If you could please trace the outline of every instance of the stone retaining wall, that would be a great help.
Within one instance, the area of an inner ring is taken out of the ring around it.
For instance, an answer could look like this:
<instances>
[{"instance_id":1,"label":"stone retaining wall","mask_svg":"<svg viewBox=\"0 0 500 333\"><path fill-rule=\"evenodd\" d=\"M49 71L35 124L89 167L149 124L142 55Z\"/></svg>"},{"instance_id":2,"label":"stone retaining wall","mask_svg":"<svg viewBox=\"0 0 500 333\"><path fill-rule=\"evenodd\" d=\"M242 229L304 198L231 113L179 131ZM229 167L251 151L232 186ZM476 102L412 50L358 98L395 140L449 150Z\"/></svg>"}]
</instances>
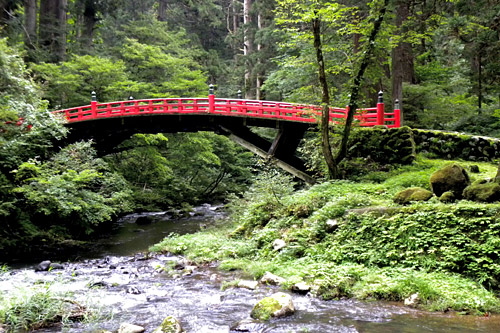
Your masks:
<instances>
[{"instance_id":1,"label":"stone retaining wall","mask_svg":"<svg viewBox=\"0 0 500 333\"><path fill-rule=\"evenodd\" d=\"M500 139L488 137L468 135L463 133L412 129L417 153L427 153L434 157L446 159L461 159L471 161L491 161L500 158Z\"/></svg>"},{"instance_id":2,"label":"stone retaining wall","mask_svg":"<svg viewBox=\"0 0 500 333\"><path fill-rule=\"evenodd\" d=\"M395 128L388 128L384 126L376 126L372 128L358 128L352 132L349 144L349 157L363 157L368 158L380 163L389 164L395 163L410 164L415 158L415 144L412 131L409 127Z\"/></svg>"},{"instance_id":3,"label":"stone retaining wall","mask_svg":"<svg viewBox=\"0 0 500 333\"><path fill-rule=\"evenodd\" d=\"M492 161L500 158L500 139L488 137L469 135L456 132L448 132L432 130L412 129L408 127L394 128L388 128L384 126L378 126L371 128L356 128L351 135L348 157L366 157L380 163L393 163L410 164L415 158L415 153L425 153L435 158L452 159L461 159L471 161Z\"/></svg>"}]
</instances>

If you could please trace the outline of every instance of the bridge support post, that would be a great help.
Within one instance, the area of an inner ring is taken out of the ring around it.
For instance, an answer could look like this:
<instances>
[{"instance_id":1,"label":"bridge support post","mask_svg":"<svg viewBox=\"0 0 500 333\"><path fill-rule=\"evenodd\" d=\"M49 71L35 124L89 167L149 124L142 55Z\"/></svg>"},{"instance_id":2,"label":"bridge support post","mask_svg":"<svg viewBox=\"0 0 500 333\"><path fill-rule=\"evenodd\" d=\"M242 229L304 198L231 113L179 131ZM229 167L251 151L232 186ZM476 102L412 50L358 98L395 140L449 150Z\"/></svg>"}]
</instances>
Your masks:
<instances>
[{"instance_id":1,"label":"bridge support post","mask_svg":"<svg viewBox=\"0 0 500 333\"><path fill-rule=\"evenodd\" d=\"M394 123L395 127L399 128L401 126L400 113L400 101L397 99L396 98L394 105L394 117L395 121Z\"/></svg>"},{"instance_id":2,"label":"bridge support post","mask_svg":"<svg viewBox=\"0 0 500 333\"><path fill-rule=\"evenodd\" d=\"M385 115L384 113L385 109L383 99L383 92L381 91L380 90L378 94L377 113L377 125L384 125L385 121Z\"/></svg>"},{"instance_id":3,"label":"bridge support post","mask_svg":"<svg viewBox=\"0 0 500 333\"><path fill-rule=\"evenodd\" d=\"M97 99L96 92L94 91L92 91L91 96L91 111L92 117L95 117L97 114Z\"/></svg>"},{"instance_id":4,"label":"bridge support post","mask_svg":"<svg viewBox=\"0 0 500 333\"><path fill-rule=\"evenodd\" d=\"M307 128L307 124L288 124L279 129L277 136L272 143L265 139L254 133L247 126L227 127L220 127L221 132L235 142L247 149L267 160L286 171L310 184L314 184L316 182L314 178L306 173L306 168L304 162L294 155L295 151Z\"/></svg>"},{"instance_id":5,"label":"bridge support post","mask_svg":"<svg viewBox=\"0 0 500 333\"><path fill-rule=\"evenodd\" d=\"M210 84L209 87L208 104L209 102L209 113L214 113L215 109L215 99L214 88L213 84Z\"/></svg>"}]
</instances>

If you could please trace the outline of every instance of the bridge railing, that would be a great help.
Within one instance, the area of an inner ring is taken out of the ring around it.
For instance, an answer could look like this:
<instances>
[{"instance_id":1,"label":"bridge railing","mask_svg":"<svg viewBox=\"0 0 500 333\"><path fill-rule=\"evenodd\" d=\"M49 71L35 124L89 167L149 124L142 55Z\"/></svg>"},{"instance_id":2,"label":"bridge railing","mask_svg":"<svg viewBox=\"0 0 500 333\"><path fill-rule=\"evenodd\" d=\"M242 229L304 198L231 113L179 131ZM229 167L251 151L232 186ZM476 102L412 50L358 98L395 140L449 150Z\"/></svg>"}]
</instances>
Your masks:
<instances>
[{"instance_id":1,"label":"bridge railing","mask_svg":"<svg viewBox=\"0 0 500 333\"><path fill-rule=\"evenodd\" d=\"M321 116L321 106L268 101L216 98L212 93L206 98L168 98L132 100L103 103L97 103L94 95L90 105L55 111L52 113L61 115L69 122L75 122L113 117L132 116L151 114L208 114L262 118L268 118L300 122L317 123ZM399 109L391 113L385 113L384 106L380 99L376 108L358 109L355 118L361 126L387 125L389 127L399 127ZM347 116L348 108L342 108L330 107L330 121L334 123L342 122Z\"/></svg>"}]
</instances>

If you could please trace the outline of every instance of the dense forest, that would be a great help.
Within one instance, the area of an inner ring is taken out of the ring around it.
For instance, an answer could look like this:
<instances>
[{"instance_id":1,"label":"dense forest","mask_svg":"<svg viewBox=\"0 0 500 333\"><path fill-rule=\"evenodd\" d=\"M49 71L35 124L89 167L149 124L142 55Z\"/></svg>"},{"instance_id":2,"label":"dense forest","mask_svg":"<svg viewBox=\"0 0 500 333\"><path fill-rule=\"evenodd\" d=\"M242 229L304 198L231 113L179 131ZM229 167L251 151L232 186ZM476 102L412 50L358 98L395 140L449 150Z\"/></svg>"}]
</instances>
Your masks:
<instances>
[{"instance_id":1,"label":"dense forest","mask_svg":"<svg viewBox=\"0 0 500 333\"><path fill-rule=\"evenodd\" d=\"M207 96L207 84L215 84L218 97L234 97L240 89L246 98L320 104L328 92L330 105L347 105L352 95L353 80L363 59L367 65L359 83L358 105L374 105L379 90L385 91L387 109L398 99L405 125L420 128L457 130L493 136L500 134L497 117L500 106L500 8L496 1L446 1L434 0L348 2L235 0L159 1L109 0L6 0L0 2L1 107L0 112L0 196L1 246L11 248L22 243L57 237L81 237L121 214L135 210L152 210L192 204L209 198L223 200L230 192L239 193L251 183L252 173L261 167L256 159L226 138L212 133L136 135L122 143L119 152L99 157L91 142L77 142L61 148L58 142L68 134L64 126L46 111L88 104L93 90L101 102L134 98ZM310 165L323 165L321 154L310 153L319 146L315 134L311 134L311 141L304 143L303 154L316 157ZM370 41L370 32L382 7L385 15L376 36ZM322 166L316 168L319 177L329 177ZM318 63L318 49L324 58Z\"/></svg>"}]
</instances>

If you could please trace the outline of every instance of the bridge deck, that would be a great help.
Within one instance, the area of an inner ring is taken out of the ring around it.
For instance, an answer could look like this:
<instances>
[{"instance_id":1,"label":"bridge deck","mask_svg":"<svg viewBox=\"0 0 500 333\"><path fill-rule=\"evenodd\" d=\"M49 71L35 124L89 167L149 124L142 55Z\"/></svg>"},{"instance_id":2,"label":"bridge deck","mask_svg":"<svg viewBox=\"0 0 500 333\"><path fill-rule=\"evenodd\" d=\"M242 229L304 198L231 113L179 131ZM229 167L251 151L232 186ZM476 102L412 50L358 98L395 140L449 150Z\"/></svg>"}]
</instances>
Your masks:
<instances>
[{"instance_id":1,"label":"bridge deck","mask_svg":"<svg viewBox=\"0 0 500 333\"><path fill-rule=\"evenodd\" d=\"M304 123L317 123L321 116L321 106L268 101L218 98L210 94L207 98L168 98L133 100L104 103L93 102L89 105L54 111L54 114L61 115L70 123L107 118L167 114L178 115L182 114L203 115L218 115L238 117L281 120ZM400 127L399 110L391 112L385 112L384 103L378 103L377 107L360 109L356 113L355 118L361 126L385 125L389 127ZM348 109L330 107L330 121L337 124L347 117Z\"/></svg>"}]
</instances>

